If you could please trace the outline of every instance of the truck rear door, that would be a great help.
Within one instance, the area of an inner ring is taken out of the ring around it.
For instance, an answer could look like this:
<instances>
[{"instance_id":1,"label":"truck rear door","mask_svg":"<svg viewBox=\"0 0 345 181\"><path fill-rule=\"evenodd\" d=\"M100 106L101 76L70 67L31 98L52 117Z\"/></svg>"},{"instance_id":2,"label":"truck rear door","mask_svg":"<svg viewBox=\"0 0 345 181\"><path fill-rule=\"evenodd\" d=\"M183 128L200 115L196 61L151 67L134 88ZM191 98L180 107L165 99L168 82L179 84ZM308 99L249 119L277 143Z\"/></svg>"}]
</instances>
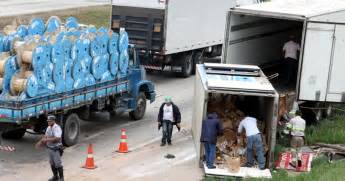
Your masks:
<instances>
[{"instance_id":1,"label":"truck rear door","mask_svg":"<svg viewBox=\"0 0 345 181\"><path fill-rule=\"evenodd\" d=\"M345 63L345 25L336 25L335 28L334 35L334 39L333 58L331 61L330 66L329 81L328 85L326 101L335 102L345 102L345 83L344 85L345 79L344 73Z\"/></svg>"},{"instance_id":2,"label":"truck rear door","mask_svg":"<svg viewBox=\"0 0 345 181\"><path fill-rule=\"evenodd\" d=\"M316 101L345 102L345 83L344 85L345 78L343 72L343 68L345 64L344 58L345 54L345 25L320 23L313 23L309 22L307 25L303 50L301 66L300 67L299 92L298 96L299 100Z\"/></svg>"}]
</instances>

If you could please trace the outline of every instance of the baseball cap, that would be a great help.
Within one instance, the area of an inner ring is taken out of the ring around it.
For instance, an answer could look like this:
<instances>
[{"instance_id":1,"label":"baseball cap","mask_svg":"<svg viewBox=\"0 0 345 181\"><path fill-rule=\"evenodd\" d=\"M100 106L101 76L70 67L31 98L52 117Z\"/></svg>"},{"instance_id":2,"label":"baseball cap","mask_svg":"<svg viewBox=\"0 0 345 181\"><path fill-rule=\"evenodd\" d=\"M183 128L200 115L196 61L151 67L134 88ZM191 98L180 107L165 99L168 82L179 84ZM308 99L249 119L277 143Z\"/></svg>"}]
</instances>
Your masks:
<instances>
[{"instance_id":1,"label":"baseball cap","mask_svg":"<svg viewBox=\"0 0 345 181\"><path fill-rule=\"evenodd\" d=\"M56 119L57 118L53 115L48 115L47 117L47 121L55 121Z\"/></svg>"}]
</instances>

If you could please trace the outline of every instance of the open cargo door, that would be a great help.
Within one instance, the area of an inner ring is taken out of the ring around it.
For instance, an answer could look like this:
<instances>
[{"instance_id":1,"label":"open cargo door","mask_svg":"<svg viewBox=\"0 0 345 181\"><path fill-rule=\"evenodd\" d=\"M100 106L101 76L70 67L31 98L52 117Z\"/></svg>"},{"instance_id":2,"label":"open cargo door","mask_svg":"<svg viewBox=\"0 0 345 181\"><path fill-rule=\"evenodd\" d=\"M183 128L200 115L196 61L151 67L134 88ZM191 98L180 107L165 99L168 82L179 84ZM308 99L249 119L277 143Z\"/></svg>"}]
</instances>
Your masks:
<instances>
[{"instance_id":1,"label":"open cargo door","mask_svg":"<svg viewBox=\"0 0 345 181\"><path fill-rule=\"evenodd\" d=\"M330 68L329 81L327 93L326 101L335 102L345 102L345 78L344 74L345 60L345 25L337 25L339 24L335 25L334 37L334 41L333 58L331 62Z\"/></svg>"},{"instance_id":2,"label":"open cargo door","mask_svg":"<svg viewBox=\"0 0 345 181\"><path fill-rule=\"evenodd\" d=\"M345 63L344 59L345 55L345 25L336 24L314 23L308 23L307 26L304 48L304 53L302 56L302 64L300 72L299 93L299 100L318 101L341 102L345 102L345 84L342 83L345 82L343 70Z\"/></svg>"},{"instance_id":3,"label":"open cargo door","mask_svg":"<svg viewBox=\"0 0 345 181\"><path fill-rule=\"evenodd\" d=\"M329 72L330 62L332 55L332 48L335 25L333 24L309 23L307 25L305 41L304 46L304 52L302 56L302 67L300 71L299 94L299 100L318 101L326 101L327 90L328 74Z\"/></svg>"}]
</instances>

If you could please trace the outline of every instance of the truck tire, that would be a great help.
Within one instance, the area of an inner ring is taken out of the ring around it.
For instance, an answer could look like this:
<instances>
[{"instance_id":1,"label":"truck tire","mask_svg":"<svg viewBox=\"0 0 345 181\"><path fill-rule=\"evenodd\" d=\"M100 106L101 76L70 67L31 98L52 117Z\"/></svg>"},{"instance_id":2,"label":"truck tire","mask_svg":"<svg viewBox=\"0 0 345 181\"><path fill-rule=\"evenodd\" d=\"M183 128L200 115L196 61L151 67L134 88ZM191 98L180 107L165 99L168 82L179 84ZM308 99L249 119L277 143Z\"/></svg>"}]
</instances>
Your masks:
<instances>
[{"instance_id":1,"label":"truck tire","mask_svg":"<svg viewBox=\"0 0 345 181\"><path fill-rule=\"evenodd\" d=\"M136 105L137 103L136 109L130 112L129 113L129 117L133 120L139 120L143 118L145 114L146 108L146 97L144 92L140 92L137 98L137 100Z\"/></svg>"},{"instance_id":2,"label":"truck tire","mask_svg":"<svg viewBox=\"0 0 345 181\"><path fill-rule=\"evenodd\" d=\"M201 51L197 51L193 56L193 67L192 74L195 74L196 70L196 64L202 64L204 63L204 59L203 54Z\"/></svg>"},{"instance_id":3,"label":"truck tire","mask_svg":"<svg viewBox=\"0 0 345 181\"><path fill-rule=\"evenodd\" d=\"M78 141L78 139L80 132L80 121L78 115L75 113L73 113L68 115L66 120L64 120L63 129L62 141L65 146L71 146L75 145Z\"/></svg>"},{"instance_id":4,"label":"truck tire","mask_svg":"<svg viewBox=\"0 0 345 181\"><path fill-rule=\"evenodd\" d=\"M192 73L193 69L193 62L192 57L193 59L193 54L191 53L185 53L185 55L183 55L182 69L181 76L185 78L189 77Z\"/></svg>"},{"instance_id":5,"label":"truck tire","mask_svg":"<svg viewBox=\"0 0 345 181\"><path fill-rule=\"evenodd\" d=\"M20 129L10 130L12 131L7 131L2 133L2 137L6 139L20 139L25 135L26 131L26 129L24 128L18 128Z\"/></svg>"}]
</instances>

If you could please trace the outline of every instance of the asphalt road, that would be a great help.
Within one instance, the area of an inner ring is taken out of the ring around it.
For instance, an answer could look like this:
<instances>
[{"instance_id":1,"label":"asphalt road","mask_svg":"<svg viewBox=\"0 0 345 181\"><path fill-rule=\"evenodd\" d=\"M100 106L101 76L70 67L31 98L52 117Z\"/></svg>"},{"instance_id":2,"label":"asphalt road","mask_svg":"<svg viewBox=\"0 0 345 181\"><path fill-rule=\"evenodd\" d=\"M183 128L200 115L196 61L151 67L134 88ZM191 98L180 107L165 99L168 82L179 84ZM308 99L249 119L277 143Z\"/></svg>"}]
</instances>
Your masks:
<instances>
[{"instance_id":1,"label":"asphalt road","mask_svg":"<svg viewBox=\"0 0 345 181\"><path fill-rule=\"evenodd\" d=\"M28 14L40 12L48 12L50 11L66 9L82 7L93 6L108 4L110 4L110 0L29 0L31 1L25 0L1 0L0 3L0 17L12 16L17 15Z\"/></svg>"},{"instance_id":2,"label":"asphalt road","mask_svg":"<svg viewBox=\"0 0 345 181\"><path fill-rule=\"evenodd\" d=\"M82 122L80 139L77 145L67 148L63 157L66 180L112 180L116 179L129 180L201 180L202 174L197 163L194 146L190 130L193 105L194 80L194 76L187 78L176 78L173 74L165 72L166 73L156 73L147 77L155 83L157 92L157 98L155 102L148 105L145 117L139 121L130 121L127 114L117 117L111 117L107 114L102 113L98 115L90 122ZM13 140L4 140L4 144L14 146L17 150L14 152L0 152L0 180L4 181L11 180L47 180L51 175L46 150L42 149L38 150L33 147L39 138L37 135L26 134L23 139L15 141ZM163 100L166 95L172 96L173 101L180 107L182 114L182 125L183 129L180 133L175 129L173 135L173 146L160 147L161 132L157 131L157 125L156 121L158 109ZM81 168L85 161L87 155L86 150L89 143L93 143L95 162L98 168L94 170L86 170ZM131 152L127 154L121 154L114 152L118 148L121 128L127 128L128 145ZM167 153L174 154L176 158L170 160L163 158Z\"/></svg>"}]
</instances>

